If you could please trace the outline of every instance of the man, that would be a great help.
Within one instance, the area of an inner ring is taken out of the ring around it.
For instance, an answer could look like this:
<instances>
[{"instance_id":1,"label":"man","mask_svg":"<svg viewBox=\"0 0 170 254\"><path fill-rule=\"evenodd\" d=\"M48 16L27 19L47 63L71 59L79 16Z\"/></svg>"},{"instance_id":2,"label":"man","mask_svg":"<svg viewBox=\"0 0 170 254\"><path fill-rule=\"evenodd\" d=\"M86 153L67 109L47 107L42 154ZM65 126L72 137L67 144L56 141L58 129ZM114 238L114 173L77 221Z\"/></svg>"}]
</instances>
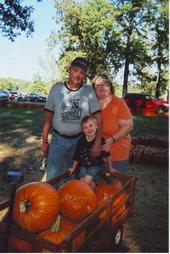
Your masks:
<instances>
[{"instance_id":1,"label":"man","mask_svg":"<svg viewBox=\"0 0 170 254\"><path fill-rule=\"evenodd\" d=\"M91 86L82 83L85 78L88 65L86 58L78 57L74 59L69 67L68 72L69 76L67 81L62 83L58 83L53 86L49 94L48 99L45 106L46 113L45 114L44 124L42 134L42 141L41 150L46 156L48 153L47 168L47 181L63 173L72 165L72 161L77 143L82 134L80 125L81 119L85 116L90 114L94 114L97 120L98 127L96 139L94 144L92 148L92 156L97 157L101 150L101 142L102 124L100 115L100 111L96 96ZM52 138L49 146L48 139L48 135L51 129L52 127Z\"/></svg>"}]
</instances>

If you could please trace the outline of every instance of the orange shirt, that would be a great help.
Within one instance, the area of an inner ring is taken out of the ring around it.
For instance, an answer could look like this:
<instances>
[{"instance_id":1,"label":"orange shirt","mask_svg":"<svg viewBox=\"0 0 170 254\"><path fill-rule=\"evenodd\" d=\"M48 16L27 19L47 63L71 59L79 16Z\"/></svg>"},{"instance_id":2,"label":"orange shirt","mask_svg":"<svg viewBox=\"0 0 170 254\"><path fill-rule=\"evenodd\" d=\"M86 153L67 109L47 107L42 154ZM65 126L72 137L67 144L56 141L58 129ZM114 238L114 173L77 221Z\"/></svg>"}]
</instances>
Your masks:
<instances>
[{"instance_id":1,"label":"orange shirt","mask_svg":"<svg viewBox=\"0 0 170 254\"><path fill-rule=\"evenodd\" d=\"M102 110L101 114L103 122L103 134L104 138L107 138L116 134L120 127L118 123L118 120L122 119L127 120L125 119L129 119L133 118L128 107L124 100L118 97L114 96L113 95L111 102L103 109ZM130 135L127 135L127 136L121 139L116 142L111 146L110 151L112 158L113 161L121 160L125 160L128 159L129 155L130 147L131 143L131 139Z\"/></svg>"}]
</instances>

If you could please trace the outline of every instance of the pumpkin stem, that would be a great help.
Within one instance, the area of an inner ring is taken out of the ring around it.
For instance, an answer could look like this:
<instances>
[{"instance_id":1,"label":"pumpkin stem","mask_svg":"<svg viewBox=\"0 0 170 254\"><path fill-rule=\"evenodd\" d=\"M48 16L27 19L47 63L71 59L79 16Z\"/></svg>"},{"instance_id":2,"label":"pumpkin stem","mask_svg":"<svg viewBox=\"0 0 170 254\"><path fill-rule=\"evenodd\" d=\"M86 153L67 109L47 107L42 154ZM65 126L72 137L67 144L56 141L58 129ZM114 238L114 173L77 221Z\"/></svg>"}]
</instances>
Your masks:
<instances>
[{"instance_id":1,"label":"pumpkin stem","mask_svg":"<svg viewBox=\"0 0 170 254\"><path fill-rule=\"evenodd\" d=\"M108 194L104 192L103 194L103 198L104 200L108 200Z\"/></svg>"},{"instance_id":2,"label":"pumpkin stem","mask_svg":"<svg viewBox=\"0 0 170 254\"><path fill-rule=\"evenodd\" d=\"M19 211L23 213L23 212L27 212L29 208L30 204L31 203L27 200L23 200L25 201L21 201L19 205Z\"/></svg>"},{"instance_id":3,"label":"pumpkin stem","mask_svg":"<svg viewBox=\"0 0 170 254\"><path fill-rule=\"evenodd\" d=\"M59 214L55 222L50 229L51 232L58 232L59 230L61 217Z\"/></svg>"}]
</instances>

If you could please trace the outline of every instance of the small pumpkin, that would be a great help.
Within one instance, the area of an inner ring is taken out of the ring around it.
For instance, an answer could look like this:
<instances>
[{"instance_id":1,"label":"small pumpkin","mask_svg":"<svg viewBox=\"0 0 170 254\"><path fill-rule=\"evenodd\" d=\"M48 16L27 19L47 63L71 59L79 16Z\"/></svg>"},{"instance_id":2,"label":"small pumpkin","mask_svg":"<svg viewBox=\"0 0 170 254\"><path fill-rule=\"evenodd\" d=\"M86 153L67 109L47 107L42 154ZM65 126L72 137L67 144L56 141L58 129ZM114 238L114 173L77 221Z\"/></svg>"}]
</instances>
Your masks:
<instances>
[{"instance_id":1,"label":"small pumpkin","mask_svg":"<svg viewBox=\"0 0 170 254\"><path fill-rule=\"evenodd\" d=\"M133 162L141 162L143 159L144 149L145 151L145 146L143 145L136 145L133 150Z\"/></svg>"},{"instance_id":2,"label":"small pumpkin","mask_svg":"<svg viewBox=\"0 0 170 254\"><path fill-rule=\"evenodd\" d=\"M109 183L104 183L98 186L95 191L97 196L98 202L98 207L100 207L105 204L108 200L122 188L122 184L119 180L115 180L113 183L107 184ZM126 208L125 204L124 203L115 213L112 217L112 223L124 212ZM112 209L114 209L126 196L125 192L123 192L113 201L112 205ZM102 220L106 218L108 213L107 209L105 209L99 216L100 219Z\"/></svg>"},{"instance_id":3,"label":"small pumpkin","mask_svg":"<svg viewBox=\"0 0 170 254\"><path fill-rule=\"evenodd\" d=\"M67 182L59 188L59 192L61 200L61 214L66 218L74 222L78 223L80 222L92 213L97 209L97 198L95 192L87 184L80 180L76 179Z\"/></svg>"},{"instance_id":4,"label":"small pumpkin","mask_svg":"<svg viewBox=\"0 0 170 254\"><path fill-rule=\"evenodd\" d=\"M24 229L36 233L38 233L50 228L55 221L58 215L60 208L60 199L58 191L54 187L47 183L37 182L32 182L22 186L17 190L14 203L13 216L14 221Z\"/></svg>"},{"instance_id":5,"label":"small pumpkin","mask_svg":"<svg viewBox=\"0 0 170 254\"><path fill-rule=\"evenodd\" d=\"M43 238L56 244L61 244L68 235L76 228L77 224L75 224L65 219L61 216L60 215L59 223L59 227L57 231L56 232L54 231L49 230L41 233L40 236ZM85 237L85 230L78 235L78 236L73 239L72 246L72 252L75 252L77 249L81 244L84 241ZM49 250L45 249L43 249L43 252L49 252Z\"/></svg>"}]
</instances>

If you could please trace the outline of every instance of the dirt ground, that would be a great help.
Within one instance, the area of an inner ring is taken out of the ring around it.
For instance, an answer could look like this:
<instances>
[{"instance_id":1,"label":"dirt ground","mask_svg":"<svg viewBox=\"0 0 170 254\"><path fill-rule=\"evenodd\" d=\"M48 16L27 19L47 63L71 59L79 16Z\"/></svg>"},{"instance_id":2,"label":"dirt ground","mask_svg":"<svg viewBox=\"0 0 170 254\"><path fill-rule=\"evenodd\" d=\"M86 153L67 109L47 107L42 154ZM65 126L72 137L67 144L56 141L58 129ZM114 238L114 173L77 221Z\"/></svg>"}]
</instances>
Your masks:
<instances>
[{"instance_id":1,"label":"dirt ground","mask_svg":"<svg viewBox=\"0 0 170 254\"><path fill-rule=\"evenodd\" d=\"M117 252L122 252L143 253L147 252L156 253L168 253L168 167L163 167L149 166L142 164L131 163L129 166L129 174L137 177L135 200L135 216L127 221L124 226L124 232L122 245ZM8 198L10 191L10 186L7 182L6 174L7 170L22 170L25 176L22 184L35 180L41 182L45 173L39 170L41 163L42 156L39 149L40 143L40 139L33 135L21 140L20 137L15 135L15 140L10 137L9 142L13 144L12 148L8 149L8 155L4 152L6 151L5 147L8 147L8 141L2 139L0 145L0 162L1 166L0 175L0 202L4 201L7 196ZM113 250L109 245L108 248L102 249L101 252L113 252ZM0 211L0 221L3 217L3 213ZM22 147L22 149L18 149Z\"/></svg>"}]
</instances>

